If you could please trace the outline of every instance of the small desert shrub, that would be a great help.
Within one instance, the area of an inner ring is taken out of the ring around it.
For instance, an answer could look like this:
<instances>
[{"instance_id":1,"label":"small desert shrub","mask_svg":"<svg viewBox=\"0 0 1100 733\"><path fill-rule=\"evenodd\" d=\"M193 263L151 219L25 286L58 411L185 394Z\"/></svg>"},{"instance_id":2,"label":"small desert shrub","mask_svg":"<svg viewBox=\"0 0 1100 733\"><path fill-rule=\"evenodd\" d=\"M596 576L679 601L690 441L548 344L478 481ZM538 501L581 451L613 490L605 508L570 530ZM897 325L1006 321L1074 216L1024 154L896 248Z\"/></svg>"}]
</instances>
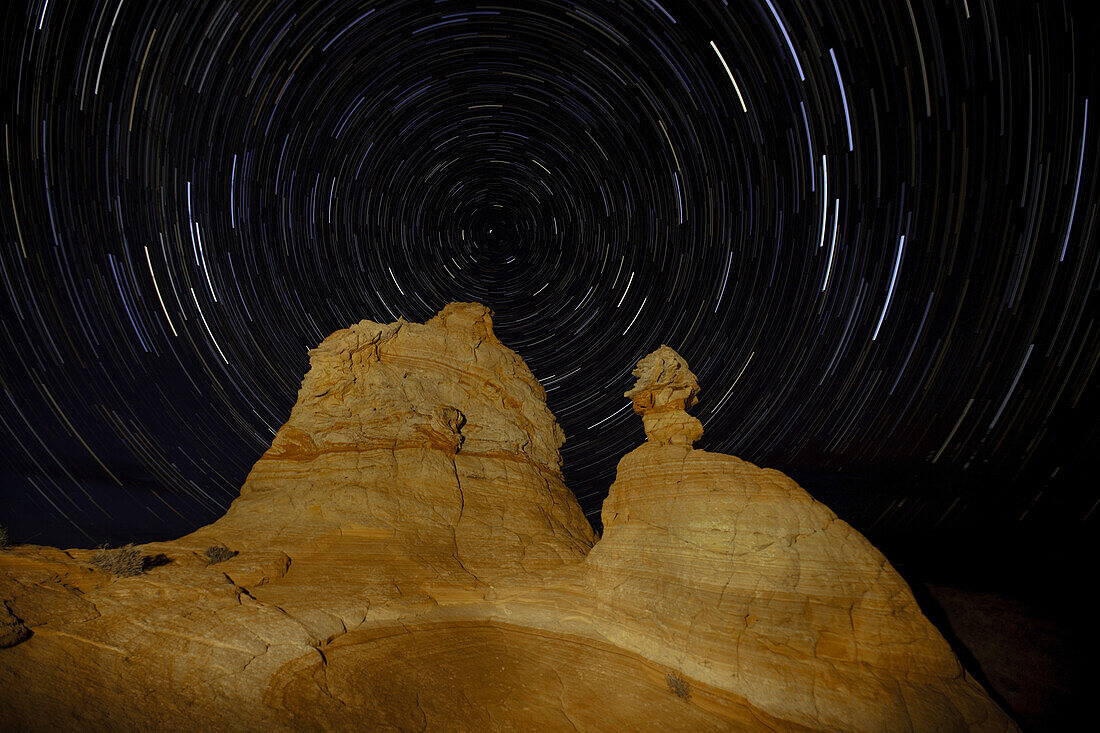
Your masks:
<instances>
[{"instance_id":1,"label":"small desert shrub","mask_svg":"<svg viewBox=\"0 0 1100 733\"><path fill-rule=\"evenodd\" d=\"M204 553L209 565L216 564L236 556L238 552L229 549L223 545L213 546L207 548Z\"/></svg>"},{"instance_id":2,"label":"small desert shrub","mask_svg":"<svg viewBox=\"0 0 1100 733\"><path fill-rule=\"evenodd\" d=\"M674 672L670 672L666 677L666 681L671 692L682 699L688 699L690 696L690 686L687 681Z\"/></svg>"},{"instance_id":3,"label":"small desert shrub","mask_svg":"<svg viewBox=\"0 0 1100 733\"><path fill-rule=\"evenodd\" d=\"M93 556L90 564L97 569L112 573L121 577L131 577L141 574L145 568L145 557L131 544L117 548L110 548L106 545L101 546Z\"/></svg>"},{"instance_id":4,"label":"small desert shrub","mask_svg":"<svg viewBox=\"0 0 1100 733\"><path fill-rule=\"evenodd\" d=\"M10 543L8 535L6 528L2 525L0 525L0 549L8 547Z\"/></svg>"}]
</instances>

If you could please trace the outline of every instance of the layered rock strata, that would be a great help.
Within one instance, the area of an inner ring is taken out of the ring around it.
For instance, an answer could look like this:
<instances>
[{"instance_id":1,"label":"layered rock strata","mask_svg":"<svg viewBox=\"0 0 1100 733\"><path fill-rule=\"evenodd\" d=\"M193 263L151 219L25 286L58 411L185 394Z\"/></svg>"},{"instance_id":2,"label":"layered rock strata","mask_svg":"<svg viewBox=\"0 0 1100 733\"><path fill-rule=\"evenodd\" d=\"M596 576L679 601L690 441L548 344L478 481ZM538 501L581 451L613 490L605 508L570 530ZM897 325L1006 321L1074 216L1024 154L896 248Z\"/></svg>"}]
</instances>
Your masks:
<instances>
[{"instance_id":1,"label":"layered rock strata","mask_svg":"<svg viewBox=\"0 0 1100 733\"><path fill-rule=\"evenodd\" d=\"M941 636L920 613L906 584L869 543L785 476L727 456L693 449L703 426L687 413L700 392L695 377L675 351L664 346L638 363L630 397L645 426L648 442L623 458L603 511L605 534L598 544L560 473L561 432L545 404L545 393L519 357L496 339L486 307L453 303L426 324L363 322L334 334L314 350L296 405L224 517L184 538L140 548L160 561L135 578L116 578L89 566L92 551L19 546L0 553L0 721L5 729L466 730L1011 730L1012 723L965 673ZM212 565L203 553L221 545L239 554Z\"/></svg>"},{"instance_id":2,"label":"layered rock strata","mask_svg":"<svg viewBox=\"0 0 1100 733\"><path fill-rule=\"evenodd\" d=\"M703 427L684 410L695 402L699 387L686 364L672 349L664 346L638 363L635 386L627 394L645 423L647 442L623 458L603 509L604 535L584 563L617 642L683 669L689 676L734 690L757 706L803 725L833 730L1000 729L1009 724L976 682L968 677L943 638L921 612L907 584L868 541L783 474L729 456L692 449Z\"/></svg>"}]
</instances>

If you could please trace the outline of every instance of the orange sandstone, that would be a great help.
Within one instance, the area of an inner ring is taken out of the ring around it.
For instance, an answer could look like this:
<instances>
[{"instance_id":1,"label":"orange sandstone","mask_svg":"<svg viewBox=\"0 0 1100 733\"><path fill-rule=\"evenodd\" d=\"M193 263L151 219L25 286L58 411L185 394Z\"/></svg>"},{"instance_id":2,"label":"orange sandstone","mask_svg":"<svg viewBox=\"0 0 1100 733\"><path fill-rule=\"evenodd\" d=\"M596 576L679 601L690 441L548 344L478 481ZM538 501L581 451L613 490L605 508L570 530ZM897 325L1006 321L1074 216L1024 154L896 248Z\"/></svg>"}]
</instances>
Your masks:
<instances>
[{"instance_id":1,"label":"orange sandstone","mask_svg":"<svg viewBox=\"0 0 1100 733\"><path fill-rule=\"evenodd\" d=\"M907 585L865 539L782 474L728 456L692 449L703 428L688 412L700 388L683 359L665 346L639 362L630 396L649 440L622 459L603 512L605 534L598 543L561 477L559 451L564 438L545 404L545 393L523 362L494 336L488 308L454 303L425 324L362 322L330 336L315 350L294 409L223 518L183 538L140 548L164 560L135 578L115 578L88 566L92 551L19 546L0 553L0 718L6 729L461 730L1014 730L1011 721L964 671L944 640L920 612ZM202 553L217 544L239 553L211 566Z\"/></svg>"}]
</instances>

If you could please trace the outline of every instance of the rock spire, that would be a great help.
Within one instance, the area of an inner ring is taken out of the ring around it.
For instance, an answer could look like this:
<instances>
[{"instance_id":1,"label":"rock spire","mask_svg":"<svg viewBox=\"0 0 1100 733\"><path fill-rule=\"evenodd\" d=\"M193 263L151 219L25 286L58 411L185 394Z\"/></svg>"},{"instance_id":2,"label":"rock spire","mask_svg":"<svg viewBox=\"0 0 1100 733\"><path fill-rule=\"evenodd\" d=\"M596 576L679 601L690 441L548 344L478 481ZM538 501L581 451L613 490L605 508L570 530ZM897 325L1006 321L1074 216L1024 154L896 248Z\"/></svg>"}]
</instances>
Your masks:
<instances>
[{"instance_id":1,"label":"rock spire","mask_svg":"<svg viewBox=\"0 0 1100 733\"><path fill-rule=\"evenodd\" d=\"M663 344L656 350L640 360L632 373L637 380L633 388L623 395L632 400L634 411L642 416L644 428L649 442L661 445L682 445L691 446L703 436L702 422L687 413L687 409L695 405L700 390L696 376L691 372L685 360L674 350Z\"/></svg>"}]
</instances>

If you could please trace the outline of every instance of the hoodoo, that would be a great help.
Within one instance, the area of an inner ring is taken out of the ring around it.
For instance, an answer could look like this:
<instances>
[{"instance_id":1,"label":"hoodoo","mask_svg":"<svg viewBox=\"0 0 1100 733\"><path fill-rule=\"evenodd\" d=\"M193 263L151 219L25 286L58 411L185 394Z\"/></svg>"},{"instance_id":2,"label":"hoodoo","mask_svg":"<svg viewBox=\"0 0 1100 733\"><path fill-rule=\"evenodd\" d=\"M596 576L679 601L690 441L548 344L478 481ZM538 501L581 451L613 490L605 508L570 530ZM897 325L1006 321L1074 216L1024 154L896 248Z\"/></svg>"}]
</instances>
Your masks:
<instances>
[{"instance_id":1,"label":"hoodoo","mask_svg":"<svg viewBox=\"0 0 1100 733\"><path fill-rule=\"evenodd\" d=\"M654 444L692 446L704 434L701 422L687 413L687 409L696 405L699 386L696 378L682 358L668 346L661 346L658 350L640 360L633 373L638 382L624 395L632 400L634 411L641 415L647 439Z\"/></svg>"},{"instance_id":2,"label":"hoodoo","mask_svg":"<svg viewBox=\"0 0 1100 733\"><path fill-rule=\"evenodd\" d=\"M478 304L451 304L425 324L362 322L330 336L314 351L294 409L223 518L178 540L140 546L146 570L124 578L91 551L20 545L0 552L0 721L5 729L460 730L1014 730L1012 722L964 671L948 645L919 609L907 585L873 545L781 473L692 447L704 429L687 411L697 402L699 383L679 354L664 345L638 363L628 396L644 423L647 441L623 458L603 509L604 536L598 542L561 478L559 449L565 439L545 403L545 393L521 359L494 336L490 310Z\"/></svg>"},{"instance_id":3,"label":"hoodoo","mask_svg":"<svg viewBox=\"0 0 1100 733\"><path fill-rule=\"evenodd\" d=\"M733 457L691 448L703 433L700 422L686 413L700 390L684 359L664 345L638 362L634 387L627 393L646 428L647 441L622 459L602 513L605 534L583 563L616 642L681 669L684 675L733 692L774 716L812 728L831 730L1003 730L1013 725L966 673L936 628L923 616L907 584L867 540L783 474Z\"/></svg>"}]
</instances>

